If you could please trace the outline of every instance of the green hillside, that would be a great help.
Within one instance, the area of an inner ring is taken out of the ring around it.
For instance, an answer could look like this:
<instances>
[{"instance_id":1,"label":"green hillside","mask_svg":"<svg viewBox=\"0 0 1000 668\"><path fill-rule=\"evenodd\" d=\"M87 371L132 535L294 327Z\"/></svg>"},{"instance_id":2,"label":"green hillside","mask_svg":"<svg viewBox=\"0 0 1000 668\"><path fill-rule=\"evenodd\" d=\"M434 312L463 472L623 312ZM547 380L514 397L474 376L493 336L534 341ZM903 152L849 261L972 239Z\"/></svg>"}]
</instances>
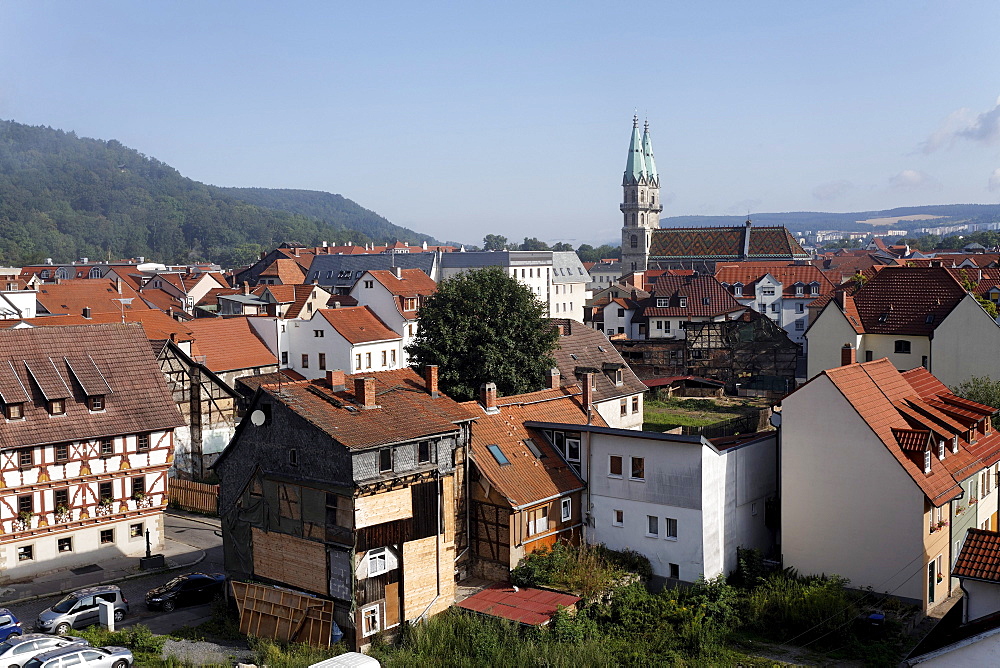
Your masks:
<instances>
[{"instance_id":1,"label":"green hillside","mask_svg":"<svg viewBox=\"0 0 1000 668\"><path fill-rule=\"evenodd\" d=\"M74 133L0 120L0 264L17 266L50 258L60 263L82 257L109 259L144 256L168 262L209 260L231 265L254 254L258 247L269 248L288 240L314 246L324 241L363 243L396 239L417 243L433 239L395 225L344 197L321 192L256 189L217 188L185 178L176 169L113 140L107 141L77 137Z\"/></svg>"}]
</instances>

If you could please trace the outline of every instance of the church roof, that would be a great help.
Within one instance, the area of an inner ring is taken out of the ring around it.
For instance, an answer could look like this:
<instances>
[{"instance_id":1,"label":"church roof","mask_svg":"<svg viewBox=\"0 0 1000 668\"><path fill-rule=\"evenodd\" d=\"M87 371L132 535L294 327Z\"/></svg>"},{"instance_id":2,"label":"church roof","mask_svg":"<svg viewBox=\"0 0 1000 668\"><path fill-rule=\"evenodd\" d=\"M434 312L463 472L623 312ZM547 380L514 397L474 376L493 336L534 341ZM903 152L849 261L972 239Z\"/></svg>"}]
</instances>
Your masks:
<instances>
[{"instance_id":1,"label":"church roof","mask_svg":"<svg viewBox=\"0 0 1000 668\"><path fill-rule=\"evenodd\" d=\"M649 126L648 121L645 122L642 140L644 159L647 173L650 180L654 182L658 180L658 176L654 160L651 138L649 131Z\"/></svg>"},{"instance_id":2,"label":"church roof","mask_svg":"<svg viewBox=\"0 0 1000 668\"><path fill-rule=\"evenodd\" d=\"M776 260L809 259L808 255L784 227L753 227L749 224L737 227L711 227L656 229L652 231L652 239L649 253L650 259L732 260L736 259L757 260Z\"/></svg>"},{"instance_id":3,"label":"church roof","mask_svg":"<svg viewBox=\"0 0 1000 668\"><path fill-rule=\"evenodd\" d=\"M633 121L633 130L629 148L629 154L624 174L623 185L633 185L647 180L647 173L643 150L643 144L638 127L638 120L636 115Z\"/></svg>"}]
</instances>

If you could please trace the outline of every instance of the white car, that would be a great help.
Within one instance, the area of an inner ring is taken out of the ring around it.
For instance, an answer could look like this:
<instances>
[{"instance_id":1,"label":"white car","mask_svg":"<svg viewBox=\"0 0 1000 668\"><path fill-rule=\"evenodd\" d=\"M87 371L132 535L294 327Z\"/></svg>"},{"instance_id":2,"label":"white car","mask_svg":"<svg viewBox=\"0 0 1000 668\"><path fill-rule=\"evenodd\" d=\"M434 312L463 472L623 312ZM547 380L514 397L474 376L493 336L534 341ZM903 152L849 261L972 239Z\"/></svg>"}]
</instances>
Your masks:
<instances>
[{"instance_id":1,"label":"white car","mask_svg":"<svg viewBox=\"0 0 1000 668\"><path fill-rule=\"evenodd\" d=\"M37 633L33 633L20 636L10 637L0 644L0 668L19 668L31 658L41 653L66 646L75 644L83 646L89 646L89 642L83 638L68 636L55 636Z\"/></svg>"}]
</instances>

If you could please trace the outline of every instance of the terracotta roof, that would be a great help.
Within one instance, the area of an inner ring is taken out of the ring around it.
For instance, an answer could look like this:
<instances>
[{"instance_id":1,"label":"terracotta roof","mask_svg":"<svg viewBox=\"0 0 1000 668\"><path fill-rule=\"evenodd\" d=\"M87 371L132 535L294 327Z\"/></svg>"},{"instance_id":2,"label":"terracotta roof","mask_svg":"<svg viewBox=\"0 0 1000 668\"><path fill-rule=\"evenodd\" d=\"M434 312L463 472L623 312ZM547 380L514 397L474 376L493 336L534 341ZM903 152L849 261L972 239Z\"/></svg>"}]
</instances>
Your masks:
<instances>
[{"instance_id":1,"label":"terracotta roof","mask_svg":"<svg viewBox=\"0 0 1000 668\"><path fill-rule=\"evenodd\" d=\"M952 577L962 577L995 582L1000 582L1000 532L991 531L974 528L970 528L965 535L965 539L952 572Z\"/></svg>"},{"instance_id":2,"label":"terracotta roof","mask_svg":"<svg viewBox=\"0 0 1000 668\"><path fill-rule=\"evenodd\" d=\"M547 624L560 607L571 607L580 601L580 597L562 593L532 588L520 588L516 590L505 583L492 585L455 604L460 608L525 624L535 626Z\"/></svg>"},{"instance_id":3,"label":"terracotta roof","mask_svg":"<svg viewBox=\"0 0 1000 668\"><path fill-rule=\"evenodd\" d=\"M268 266L259 276L269 278L277 278L283 285L302 284L306 274L305 270L308 266L302 267L301 258L283 258L277 259Z\"/></svg>"},{"instance_id":4,"label":"terracotta roof","mask_svg":"<svg viewBox=\"0 0 1000 668\"><path fill-rule=\"evenodd\" d=\"M262 386L261 391L270 398L283 404L336 441L349 448L360 449L413 440L429 436L458 431L458 424L472 419L462 406L444 394L434 398L428 394L424 380L411 369L396 370L346 376L346 391L332 391L324 379L283 384ZM374 378L377 409L360 409L354 391L354 378Z\"/></svg>"},{"instance_id":5,"label":"terracotta roof","mask_svg":"<svg viewBox=\"0 0 1000 668\"><path fill-rule=\"evenodd\" d=\"M180 298L162 288L147 288L140 291L141 298L149 305L153 308L166 312L177 310L184 311L185 304Z\"/></svg>"},{"instance_id":6,"label":"terracotta roof","mask_svg":"<svg viewBox=\"0 0 1000 668\"><path fill-rule=\"evenodd\" d=\"M126 283L122 282L122 289L120 294L115 280L99 279L74 279L55 284L42 284L36 294L36 300L48 313L76 315L82 314L83 308L90 307L92 313L112 312L120 314L124 306L117 299L132 299L131 303L124 305L125 312L149 309L137 292Z\"/></svg>"},{"instance_id":7,"label":"terracotta roof","mask_svg":"<svg viewBox=\"0 0 1000 668\"><path fill-rule=\"evenodd\" d=\"M332 309L318 309L314 317L322 317L345 339L352 344L401 339L401 335L390 329L368 306L358 306Z\"/></svg>"},{"instance_id":8,"label":"terracotta roof","mask_svg":"<svg viewBox=\"0 0 1000 668\"><path fill-rule=\"evenodd\" d=\"M645 392L647 388L626 363L602 331L596 330L577 321L568 319L551 319L552 324L563 326L563 335L559 337L557 347L553 354L557 367L560 371L562 384L573 385L582 379L582 374L588 371L595 371L596 385L594 389L594 402L601 402L616 398ZM614 375L603 372L604 364L621 365L623 383L619 387L613 380Z\"/></svg>"},{"instance_id":9,"label":"terracotta roof","mask_svg":"<svg viewBox=\"0 0 1000 668\"><path fill-rule=\"evenodd\" d=\"M656 229L652 231L652 240L649 254L651 258L726 260L747 258L808 259L808 255L784 227L754 227L742 225L735 227L712 227ZM749 230L748 254L744 254L745 237Z\"/></svg>"},{"instance_id":10,"label":"terracotta roof","mask_svg":"<svg viewBox=\"0 0 1000 668\"><path fill-rule=\"evenodd\" d=\"M0 395L25 402L23 420L7 420L0 432L0 447L9 448L47 443L92 439L99 437L175 428L184 424L140 326L133 324L74 326L0 330ZM43 386L50 394L50 398L66 398L65 416L49 416ZM92 413L86 402L85 386L92 392L105 393L105 409Z\"/></svg>"},{"instance_id":11,"label":"terracotta roof","mask_svg":"<svg viewBox=\"0 0 1000 668\"><path fill-rule=\"evenodd\" d=\"M544 436L524 427L524 421L539 421L583 425L587 424L587 415L582 404L579 386L568 386L557 389L499 398L497 402L498 413L490 414L476 401L462 403L470 416L478 419L472 432L471 449L473 459L480 471L516 509L582 488L586 485ZM510 464L501 465L488 447L496 446ZM607 426L596 410L591 410L592 425ZM525 442L531 440L542 456L537 458Z\"/></svg>"},{"instance_id":12,"label":"terracotta roof","mask_svg":"<svg viewBox=\"0 0 1000 668\"><path fill-rule=\"evenodd\" d=\"M658 279L650 296L640 302L641 307L635 318L647 318L652 316L684 318L689 317L717 317L729 313L741 312L746 309L714 276L676 276L666 275ZM663 299L667 299L668 306L658 306ZM681 306L681 299L685 298L686 306Z\"/></svg>"},{"instance_id":13,"label":"terracotta roof","mask_svg":"<svg viewBox=\"0 0 1000 668\"><path fill-rule=\"evenodd\" d=\"M176 342L190 341L194 339L191 329L186 325L175 320L162 311L150 309L151 310L128 311L124 314L126 322L141 324L148 340L172 340ZM89 319L79 315L51 316L45 316L10 322L23 322L33 327L72 326L121 323L121 313L94 313Z\"/></svg>"},{"instance_id":14,"label":"terracotta roof","mask_svg":"<svg viewBox=\"0 0 1000 668\"><path fill-rule=\"evenodd\" d=\"M204 318L191 321L187 324L195 339L192 348L192 355L204 356L206 367L215 373L273 365L277 365L277 358L257 336L246 317L233 318Z\"/></svg>"},{"instance_id":15,"label":"terracotta roof","mask_svg":"<svg viewBox=\"0 0 1000 668\"><path fill-rule=\"evenodd\" d=\"M964 423L933 406L930 401L952 404L966 405L923 369L899 373L886 357L875 361L838 367L821 372L830 379L883 443L887 449L921 489L934 506L939 506L961 494L960 481L1000 459L1000 431L982 435L972 444L965 440L966 430L975 420L965 419ZM923 448L932 450L931 472L927 475L923 469ZM938 460L934 440L945 440L947 453L943 460ZM958 435L959 452L952 452L951 437ZM995 409L976 404L984 417Z\"/></svg>"},{"instance_id":16,"label":"terracotta roof","mask_svg":"<svg viewBox=\"0 0 1000 668\"><path fill-rule=\"evenodd\" d=\"M200 306L211 305L217 305L219 296L227 296L231 295L242 294L242 288L212 288L196 303ZM268 286L272 288L276 286Z\"/></svg>"},{"instance_id":17,"label":"terracotta roof","mask_svg":"<svg viewBox=\"0 0 1000 668\"><path fill-rule=\"evenodd\" d=\"M401 278L397 278L392 271L384 270L372 270L368 272L392 294L396 296L409 297L427 296L435 293L437 289L437 283L421 270L417 269L400 269Z\"/></svg>"},{"instance_id":18,"label":"terracotta roof","mask_svg":"<svg viewBox=\"0 0 1000 668\"><path fill-rule=\"evenodd\" d=\"M815 282L819 284L819 295L827 294L834 288L834 284L817 267L809 265L781 264L768 264L757 262L742 262L736 263L717 264L715 278L721 283L729 285L740 283L746 286L753 286L766 275L770 275L782 284L783 297L796 297L795 284L799 283L806 287ZM744 296L751 299L754 295L752 291L744 290ZM808 296L809 292L807 287L802 296Z\"/></svg>"}]
</instances>

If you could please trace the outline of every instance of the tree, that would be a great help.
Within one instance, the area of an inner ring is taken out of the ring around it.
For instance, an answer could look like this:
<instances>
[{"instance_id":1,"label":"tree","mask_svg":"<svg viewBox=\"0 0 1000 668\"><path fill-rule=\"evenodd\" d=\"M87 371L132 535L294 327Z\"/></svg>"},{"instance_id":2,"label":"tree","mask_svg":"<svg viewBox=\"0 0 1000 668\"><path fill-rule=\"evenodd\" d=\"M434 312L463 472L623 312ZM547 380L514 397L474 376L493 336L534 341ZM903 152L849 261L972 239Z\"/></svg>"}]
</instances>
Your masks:
<instances>
[{"instance_id":1,"label":"tree","mask_svg":"<svg viewBox=\"0 0 1000 668\"><path fill-rule=\"evenodd\" d=\"M958 396L975 402L1000 409L1000 381L996 381L988 376L972 376L967 380L952 388L952 392ZM992 427L1000 429L1000 414L995 414L992 418Z\"/></svg>"},{"instance_id":2,"label":"tree","mask_svg":"<svg viewBox=\"0 0 1000 668\"><path fill-rule=\"evenodd\" d=\"M574 250L572 245L566 242L559 242L553 245L552 245L550 250L558 252L570 252Z\"/></svg>"},{"instance_id":3,"label":"tree","mask_svg":"<svg viewBox=\"0 0 1000 668\"><path fill-rule=\"evenodd\" d=\"M975 293L978 286L978 282L970 276L966 269L962 269L959 273L960 282L964 289L972 295L987 313L995 320L998 316L997 306L991 301L984 296Z\"/></svg>"},{"instance_id":4,"label":"tree","mask_svg":"<svg viewBox=\"0 0 1000 668\"><path fill-rule=\"evenodd\" d=\"M499 395L518 394L539 389L547 372L554 366L553 353L559 336L545 314L545 305L536 298L530 289L498 267L487 267L461 274L441 282L435 294L429 297L420 309L417 336L407 348L411 365L418 370L428 365L439 365L439 386L447 395L459 400L474 399L483 383L496 383Z\"/></svg>"},{"instance_id":5,"label":"tree","mask_svg":"<svg viewBox=\"0 0 1000 668\"><path fill-rule=\"evenodd\" d=\"M523 243L519 245L519 250L526 251L545 251L550 250L548 244L536 238L530 238L525 237Z\"/></svg>"},{"instance_id":6,"label":"tree","mask_svg":"<svg viewBox=\"0 0 1000 668\"><path fill-rule=\"evenodd\" d=\"M508 241L506 237L500 235L488 234L484 238L484 244L483 249L487 251L502 251L507 249Z\"/></svg>"}]
</instances>

